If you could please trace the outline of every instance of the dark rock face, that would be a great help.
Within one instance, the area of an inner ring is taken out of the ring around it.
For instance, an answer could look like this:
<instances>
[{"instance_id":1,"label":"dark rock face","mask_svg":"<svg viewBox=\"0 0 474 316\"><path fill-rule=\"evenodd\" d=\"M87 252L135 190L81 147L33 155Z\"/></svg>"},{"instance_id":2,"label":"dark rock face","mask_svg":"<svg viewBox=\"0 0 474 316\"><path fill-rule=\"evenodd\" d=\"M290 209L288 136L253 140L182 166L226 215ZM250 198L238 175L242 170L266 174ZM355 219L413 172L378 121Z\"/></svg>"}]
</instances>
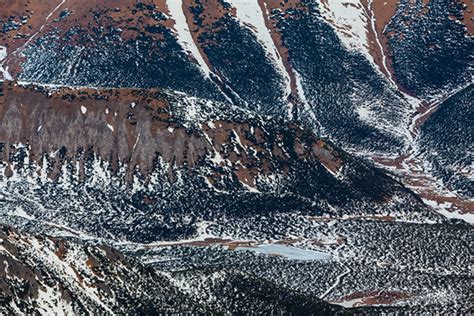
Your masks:
<instances>
[{"instance_id":1,"label":"dark rock face","mask_svg":"<svg viewBox=\"0 0 474 316\"><path fill-rule=\"evenodd\" d=\"M406 0L401 2L397 12L388 25L385 32L389 35L389 44L392 52L393 64L396 76L400 84L421 97L430 99L435 95L457 87L472 80L472 70L468 70L472 64L472 53L474 46L473 36L467 33L465 26L462 22L464 5L461 1L430 1L426 5L420 1L414 2Z\"/></svg>"},{"instance_id":2,"label":"dark rock face","mask_svg":"<svg viewBox=\"0 0 474 316\"><path fill-rule=\"evenodd\" d=\"M474 141L474 136L472 128L474 116L472 102L474 98L474 87L471 85L439 105L439 109L432 115L422 127L420 138L420 151L426 156L432 167L432 173L437 177L441 179L445 185L454 189L463 195L469 198L474 197L474 184L470 174L473 161L472 154L472 145Z\"/></svg>"}]
</instances>

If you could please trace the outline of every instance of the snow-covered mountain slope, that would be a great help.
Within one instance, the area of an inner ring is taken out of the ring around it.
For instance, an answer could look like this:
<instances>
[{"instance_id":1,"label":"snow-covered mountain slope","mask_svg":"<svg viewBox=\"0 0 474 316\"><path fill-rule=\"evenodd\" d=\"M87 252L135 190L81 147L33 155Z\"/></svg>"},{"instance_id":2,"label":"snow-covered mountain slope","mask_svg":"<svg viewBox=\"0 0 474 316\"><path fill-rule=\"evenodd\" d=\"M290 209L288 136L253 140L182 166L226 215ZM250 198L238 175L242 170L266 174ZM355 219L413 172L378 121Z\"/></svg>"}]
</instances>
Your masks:
<instances>
[{"instance_id":1,"label":"snow-covered mountain slope","mask_svg":"<svg viewBox=\"0 0 474 316\"><path fill-rule=\"evenodd\" d=\"M167 277L126 258L114 249L103 245L86 246L47 236L32 236L2 225L0 232L2 242L0 253L2 267L0 276L2 291L2 301L0 312L7 314L25 314L36 313L46 315L68 315L90 313L110 314L117 313L147 313L153 310L173 311L200 310L196 303L177 289Z\"/></svg>"},{"instance_id":2,"label":"snow-covered mountain slope","mask_svg":"<svg viewBox=\"0 0 474 316\"><path fill-rule=\"evenodd\" d=\"M6 259L24 266L18 270L32 285L26 298L11 279L0 284L10 302L5 312L31 313L57 307L58 315L72 309L77 313L152 313L145 306L170 306L170 311L180 312L188 308L197 313L277 313L312 314L317 307L331 314L348 311L323 304L316 297L347 307L384 304L389 306L351 312L426 312L458 314L469 310L469 289L468 237L473 224L471 136L473 16L473 1L409 0L144 0L87 1L79 0L4 0L0 6L0 221L27 231L30 235L13 232L9 241L29 250L20 258ZM92 278L84 253L92 253L100 263L106 262L112 279L91 289L80 286L68 266ZM94 243L112 244L141 262L108 262ZM56 247L49 236L73 238L66 267L55 259ZM80 294L68 304L60 290L65 287ZM166 271L144 272L144 263ZM46 277L31 280L32 272ZM173 299L162 298L168 288ZM330 259L316 263L318 255ZM143 282L141 274L152 278Z\"/></svg>"},{"instance_id":3,"label":"snow-covered mountain slope","mask_svg":"<svg viewBox=\"0 0 474 316\"><path fill-rule=\"evenodd\" d=\"M165 88L186 92L190 95L228 102L260 112L303 121L344 148L358 151L400 154L410 146L409 128L411 115L420 102L405 93L430 100L442 93L450 91L469 80L472 39L468 20L471 7L463 7L462 3L443 5L434 1L422 4L354 0L346 1L317 1L313 0L280 2L271 0L241 1L193 0L167 1L101 3L85 5L78 1L68 0L57 4L52 1L42 6L32 0L25 1L24 7L12 8L3 12L3 32L0 44L5 45L9 53L5 61L14 77L26 81L51 84L108 87ZM423 42L423 33L429 29L430 40ZM443 68L435 65L445 64L444 59L453 65ZM453 40L440 42L446 35ZM425 89L431 89L431 97L426 93Z\"/></svg>"},{"instance_id":4,"label":"snow-covered mountain slope","mask_svg":"<svg viewBox=\"0 0 474 316\"><path fill-rule=\"evenodd\" d=\"M2 193L11 197L2 203L2 210L20 207L37 221L66 226L91 235L146 242L192 235L198 221L261 214L302 212L315 215L328 214L364 214L395 211L407 214L424 214L424 207L417 197L382 171L345 152L294 123L287 123L231 107L227 104L192 98L179 94L157 90L104 89L100 90L63 88L57 89L9 84L1 113L2 161ZM135 229L128 228L132 222Z\"/></svg>"},{"instance_id":5,"label":"snow-covered mountain slope","mask_svg":"<svg viewBox=\"0 0 474 316\"><path fill-rule=\"evenodd\" d=\"M21 5L15 5L0 12L3 20L0 44L7 48L8 55L1 65L8 66L13 77L27 81L52 84L109 87L168 88L185 92L194 96L223 100L267 114L300 119L347 149L392 153L400 153L409 147L408 125L414 102L405 92L426 99L452 90L470 79L469 61L472 57L472 7L461 2L443 4L433 0L426 3L354 0L317 1L313 0L279 2L271 0L241 1L194 0L139 2L125 1L106 1L85 6L82 2L70 0L40 4L35 0L24 0ZM452 40L442 41L447 36Z\"/></svg>"},{"instance_id":6,"label":"snow-covered mountain slope","mask_svg":"<svg viewBox=\"0 0 474 316\"><path fill-rule=\"evenodd\" d=\"M270 114L290 119L300 119L346 148L391 153L401 152L407 145L407 136L403 126L409 126L407 119L412 108L401 95L395 91L367 54L345 46L319 12L320 6L313 1L303 1L294 8L292 1L280 8L275 1L257 1L251 4L240 1L162 1L133 3L126 1L85 6L77 1L68 0L59 7L51 2L50 9L33 13L28 9L37 7L34 1L26 1L25 11L7 11L4 17L15 16L12 21L5 23L2 44L8 45L8 56L6 61L15 77L24 81L50 84L101 87L167 88L184 92L190 95L228 102L265 114ZM29 22L35 34L25 33ZM22 16L26 17L24 24L14 22ZM362 20L356 32L362 31Z\"/></svg>"},{"instance_id":7,"label":"snow-covered mountain slope","mask_svg":"<svg viewBox=\"0 0 474 316\"><path fill-rule=\"evenodd\" d=\"M343 312L343 308L328 304L311 295L306 295L286 289L248 274L243 274L236 271L197 271L189 270L178 275L174 275L145 266L133 259L127 257L111 247L99 244L95 245L83 245L75 242L43 235L31 235L0 224L0 237L2 242L0 246L0 282L1 296L0 313L5 314L21 314L62 315L95 314L107 315L124 314L188 313L197 314L258 312L263 313L276 310L283 313L327 313L335 315ZM216 300L208 300L209 295Z\"/></svg>"},{"instance_id":8,"label":"snow-covered mountain slope","mask_svg":"<svg viewBox=\"0 0 474 316\"><path fill-rule=\"evenodd\" d=\"M436 112L422 125L419 144L420 144L420 151L427 159L432 169L432 173L438 178L442 179L444 185L471 199L474 197L473 154L473 148L474 138L473 131L474 115L473 111L474 89L473 85L471 85L440 104Z\"/></svg>"}]
</instances>

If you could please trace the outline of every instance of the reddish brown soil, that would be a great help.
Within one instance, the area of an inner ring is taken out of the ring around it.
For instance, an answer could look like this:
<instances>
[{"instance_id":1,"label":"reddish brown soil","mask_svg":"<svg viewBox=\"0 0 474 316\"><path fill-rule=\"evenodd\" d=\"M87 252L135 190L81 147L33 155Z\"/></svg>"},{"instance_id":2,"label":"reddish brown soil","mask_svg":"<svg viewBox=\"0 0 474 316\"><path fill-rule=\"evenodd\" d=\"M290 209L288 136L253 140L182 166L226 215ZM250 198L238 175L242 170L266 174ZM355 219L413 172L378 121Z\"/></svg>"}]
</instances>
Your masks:
<instances>
[{"instance_id":1,"label":"reddish brown soil","mask_svg":"<svg viewBox=\"0 0 474 316\"><path fill-rule=\"evenodd\" d=\"M275 46L277 48L278 52L282 59L283 64L288 75L290 79L291 96L289 97L289 101L293 103L298 103L298 94L295 75L289 61L289 54L288 49L283 44L283 40L280 31L277 27L275 21L273 21L269 14L272 10L279 7L278 3L276 1L266 0L258 0L258 3L263 13L265 24L270 33ZM284 2L280 2L280 6L281 4Z\"/></svg>"},{"instance_id":2,"label":"reddish brown soil","mask_svg":"<svg viewBox=\"0 0 474 316\"><path fill-rule=\"evenodd\" d=\"M367 28L369 52L374 57L374 62L378 65L380 70L389 78L396 82L396 78L394 72L393 65L388 44L389 38L384 32L384 28L390 21L393 16L396 12L399 3L397 0L377 1L372 1L372 6L370 9L367 0L361 0L361 3L365 9L368 19L368 23ZM373 28L370 19L375 18L375 31ZM383 55L386 55L386 65L383 64ZM379 39L382 46L382 50L377 42L377 38ZM402 91L407 92L404 88L398 85ZM389 70L387 74L386 68Z\"/></svg>"},{"instance_id":3,"label":"reddish brown soil","mask_svg":"<svg viewBox=\"0 0 474 316\"><path fill-rule=\"evenodd\" d=\"M157 245L146 245L145 248L167 247L173 245L186 245L202 247L206 247L214 245L219 245L228 247L229 250L234 250L238 247L254 247L256 243L255 241L244 241L227 239L217 238L206 238L201 241L186 241L175 243L164 243Z\"/></svg>"},{"instance_id":4,"label":"reddish brown soil","mask_svg":"<svg viewBox=\"0 0 474 316\"><path fill-rule=\"evenodd\" d=\"M302 238L299 238L295 239L287 239L276 241L275 244L285 245L287 246L292 245L300 241L302 241Z\"/></svg>"},{"instance_id":5,"label":"reddish brown soil","mask_svg":"<svg viewBox=\"0 0 474 316\"><path fill-rule=\"evenodd\" d=\"M7 47L9 52L13 51L17 48L25 43L29 38L14 38L19 34L27 34L31 35L38 31L39 29L44 23L47 16L62 0L5 0L0 7L0 18L6 20L11 16L15 16L14 22L20 22L22 17L27 17L27 23L21 26L18 30L5 33L0 33L0 45Z\"/></svg>"},{"instance_id":6,"label":"reddish brown soil","mask_svg":"<svg viewBox=\"0 0 474 316\"><path fill-rule=\"evenodd\" d=\"M67 246L65 242L61 240L58 240L54 238L51 238L52 240L55 244L57 248L56 252L55 250L55 254L60 260L64 260L68 252Z\"/></svg>"},{"instance_id":7,"label":"reddish brown soil","mask_svg":"<svg viewBox=\"0 0 474 316\"><path fill-rule=\"evenodd\" d=\"M172 19L156 21L149 15L154 11L149 9L137 10L135 6L136 2L129 0L103 1L91 0L85 6L83 0L67 0L59 7L61 0L54 1L50 0L45 1L35 0L16 1L13 9L0 7L0 17L4 19L12 15L16 16L15 21L19 22L22 16L28 16L28 22L18 30L0 34L0 45L7 47L9 72L15 77L21 70L19 65L22 60L18 53L25 44L55 29L59 31L59 35L63 34L73 27L81 27L90 29L94 27L104 27L111 26L122 29L122 39L133 39L141 33L145 33L157 41L164 39L163 34L146 32L146 26L162 25L168 29L175 27ZM157 11L169 14L165 0L146 0L140 2L146 5L154 4ZM72 14L58 22L57 19L61 11L67 8ZM16 38L20 34L25 34L29 36L22 38ZM72 41L78 40L73 36Z\"/></svg>"},{"instance_id":8,"label":"reddish brown soil","mask_svg":"<svg viewBox=\"0 0 474 316\"><path fill-rule=\"evenodd\" d=\"M102 278L104 277L101 271L100 270L100 264L98 260L94 257L90 255L86 261L86 266L91 270L93 274L100 278Z\"/></svg>"},{"instance_id":9,"label":"reddish brown soil","mask_svg":"<svg viewBox=\"0 0 474 316\"><path fill-rule=\"evenodd\" d=\"M465 6L465 10L463 12L463 19L461 22L466 26L468 34L473 37L474 33L474 1L470 0L462 0L462 2Z\"/></svg>"},{"instance_id":10,"label":"reddish brown soil","mask_svg":"<svg viewBox=\"0 0 474 316\"><path fill-rule=\"evenodd\" d=\"M405 300L411 297L408 293L396 291L371 291L369 292L355 292L349 295L343 297L331 303L340 303L357 299L361 299L361 302L355 303L353 307L375 305L387 305L392 304L398 301Z\"/></svg>"}]
</instances>

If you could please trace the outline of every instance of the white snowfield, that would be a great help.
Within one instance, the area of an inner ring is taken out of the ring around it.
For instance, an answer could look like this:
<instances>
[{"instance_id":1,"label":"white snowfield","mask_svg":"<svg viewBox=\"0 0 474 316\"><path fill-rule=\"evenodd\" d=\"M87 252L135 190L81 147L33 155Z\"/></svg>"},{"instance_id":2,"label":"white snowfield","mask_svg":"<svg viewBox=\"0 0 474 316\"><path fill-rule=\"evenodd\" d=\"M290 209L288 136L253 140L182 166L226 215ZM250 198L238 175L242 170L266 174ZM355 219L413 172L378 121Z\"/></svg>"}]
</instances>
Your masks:
<instances>
[{"instance_id":1,"label":"white snowfield","mask_svg":"<svg viewBox=\"0 0 474 316\"><path fill-rule=\"evenodd\" d=\"M7 56L7 48L3 46L0 46L0 61L3 61Z\"/></svg>"}]
</instances>

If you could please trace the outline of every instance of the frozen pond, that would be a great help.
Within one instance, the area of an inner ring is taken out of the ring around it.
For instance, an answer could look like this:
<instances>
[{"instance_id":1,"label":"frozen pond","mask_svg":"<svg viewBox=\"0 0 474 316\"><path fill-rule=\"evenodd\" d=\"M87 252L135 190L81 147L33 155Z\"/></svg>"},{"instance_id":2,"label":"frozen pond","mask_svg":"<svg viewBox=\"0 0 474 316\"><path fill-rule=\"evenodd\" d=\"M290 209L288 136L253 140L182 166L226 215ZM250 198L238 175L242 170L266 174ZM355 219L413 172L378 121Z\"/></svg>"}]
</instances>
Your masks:
<instances>
[{"instance_id":1,"label":"frozen pond","mask_svg":"<svg viewBox=\"0 0 474 316\"><path fill-rule=\"evenodd\" d=\"M326 253L311 250L303 249L298 248L290 246L277 244L263 244L256 247L238 247L234 250L239 251L253 251L257 253L261 253L271 255L279 255L285 257L289 259L298 260L308 261L317 260L327 260L331 258L331 255Z\"/></svg>"}]
</instances>

